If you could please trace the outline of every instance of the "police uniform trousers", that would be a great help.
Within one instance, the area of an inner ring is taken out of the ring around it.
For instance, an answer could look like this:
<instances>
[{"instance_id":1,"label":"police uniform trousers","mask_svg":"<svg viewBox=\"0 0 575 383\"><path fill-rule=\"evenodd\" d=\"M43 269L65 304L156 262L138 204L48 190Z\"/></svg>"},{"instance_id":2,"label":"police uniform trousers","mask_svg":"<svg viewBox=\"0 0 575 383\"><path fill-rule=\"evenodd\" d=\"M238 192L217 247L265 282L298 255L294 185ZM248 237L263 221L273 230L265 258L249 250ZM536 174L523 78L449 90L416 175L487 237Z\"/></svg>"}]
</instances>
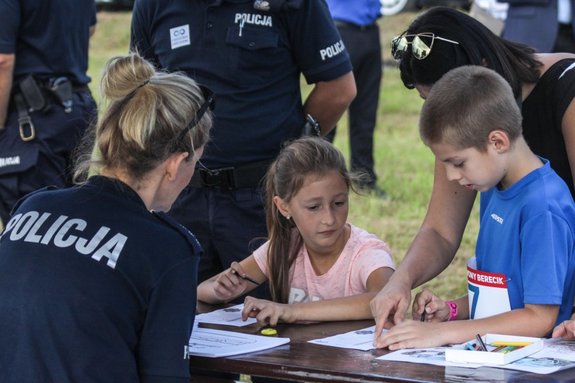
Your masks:
<instances>
[{"instance_id":1,"label":"police uniform trousers","mask_svg":"<svg viewBox=\"0 0 575 383\"><path fill-rule=\"evenodd\" d=\"M233 261L238 262L247 257L267 240L267 231L263 198L263 190L259 188L244 188L233 190L223 190L216 188L188 186L180 195L174 204L169 214L193 232L203 248L198 275L198 284L228 268ZM270 299L268 284L266 283L252 291L248 295ZM243 302L243 297L238 297L235 302Z\"/></svg>"},{"instance_id":2,"label":"police uniform trousers","mask_svg":"<svg viewBox=\"0 0 575 383\"><path fill-rule=\"evenodd\" d=\"M557 35L553 49L553 52L566 52L575 53L575 33L572 24L564 24L560 23L558 29Z\"/></svg>"},{"instance_id":3,"label":"police uniform trousers","mask_svg":"<svg viewBox=\"0 0 575 383\"><path fill-rule=\"evenodd\" d=\"M0 130L0 218L5 225L8 219L11 209L21 197L33 191L46 186L64 187L71 184L71 156L89 124L97 118L97 106L87 87L74 92L72 109L69 113L65 112L63 106L52 104L46 112L34 111L29 114L35 129L35 138L29 141L23 141L20 135L18 119L18 112L14 102L10 104L8 115L4 129ZM26 135L31 132L25 131Z\"/></svg>"}]
</instances>

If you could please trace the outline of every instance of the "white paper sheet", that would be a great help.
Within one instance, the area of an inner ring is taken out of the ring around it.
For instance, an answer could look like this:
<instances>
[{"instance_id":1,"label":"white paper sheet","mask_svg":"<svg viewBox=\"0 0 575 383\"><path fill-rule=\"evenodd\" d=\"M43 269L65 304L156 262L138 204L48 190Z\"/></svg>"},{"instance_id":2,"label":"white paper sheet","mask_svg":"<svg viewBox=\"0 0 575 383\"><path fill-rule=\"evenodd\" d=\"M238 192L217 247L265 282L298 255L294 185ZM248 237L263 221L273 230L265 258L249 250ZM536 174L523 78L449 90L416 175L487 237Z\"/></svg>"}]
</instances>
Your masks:
<instances>
[{"instance_id":1,"label":"white paper sheet","mask_svg":"<svg viewBox=\"0 0 575 383\"><path fill-rule=\"evenodd\" d=\"M392 352L376 358L380 360L395 361L415 363L428 364L443 366L461 367L472 368L477 368L482 366L481 364L467 363L449 362L445 360L445 352L449 347L436 347L433 348L404 349Z\"/></svg>"},{"instance_id":2,"label":"white paper sheet","mask_svg":"<svg viewBox=\"0 0 575 383\"><path fill-rule=\"evenodd\" d=\"M562 370L575 367L575 342L571 341L564 341L552 339L546 339L544 349L530 356L505 365L495 365L468 363L463 363L447 362L445 359L445 351L450 347L440 347L424 349L406 349L393 352L376 358L382 360L397 361L458 367L475 368L484 366L529 372L539 374L548 374ZM461 347L461 345L454 345L453 348Z\"/></svg>"},{"instance_id":3,"label":"white paper sheet","mask_svg":"<svg viewBox=\"0 0 575 383\"><path fill-rule=\"evenodd\" d=\"M531 372L541 374L547 374L575 367L575 341L565 341L558 339L546 339L544 348L540 351L530 356L516 361L507 365L501 367L503 368Z\"/></svg>"},{"instance_id":4,"label":"white paper sheet","mask_svg":"<svg viewBox=\"0 0 575 383\"><path fill-rule=\"evenodd\" d=\"M187 351L188 355L193 355L209 357L221 357L249 353L268 349L289 343L290 339L288 338L262 336L249 334L245 334L237 332L203 328L198 327L194 329L190 338Z\"/></svg>"},{"instance_id":5,"label":"white paper sheet","mask_svg":"<svg viewBox=\"0 0 575 383\"><path fill-rule=\"evenodd\" d=\"M373 342L374 341L375 325L367 328L352 331L345 333L323 338L311 340L307 342L328 346L361 350L366 351L374 349Z\"/></svg>"},{"instance_id":6,"label":"white paper sheet","mask_svg":"<svg viewBox=\"0 0 575 383\"><path fill-rule=\"evenodd\" d=\"M196 315L195 320L196 323L205 323L218 324L239 327L246 326L257 322L256 318L249 318L245 321L242 321L241 315L244 305L239 303L238 305L232 306L207 313L201 314Z\"/></svg>"}]
</instances>

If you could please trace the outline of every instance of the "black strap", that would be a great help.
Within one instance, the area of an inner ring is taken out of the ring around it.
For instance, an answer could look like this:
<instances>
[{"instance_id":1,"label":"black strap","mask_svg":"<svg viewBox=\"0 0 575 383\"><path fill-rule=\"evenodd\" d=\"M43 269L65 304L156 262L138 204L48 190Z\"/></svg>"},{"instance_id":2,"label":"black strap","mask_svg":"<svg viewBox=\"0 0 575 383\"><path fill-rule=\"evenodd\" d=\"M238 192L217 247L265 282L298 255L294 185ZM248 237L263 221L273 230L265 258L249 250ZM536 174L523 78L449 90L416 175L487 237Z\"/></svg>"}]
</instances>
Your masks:
<instances>
[{"instance_id":1,"label":"black strap","mask_svg":"<svg viewBox=\"0 0 575 383\"><path fill-rule=\"evenodd\" d=\"M31 141L35 138L35 128L30 116L28 112L28 109L23 97L20 93L15 93L14 98L18 113L18 119L20 136L22 140L26 142Z\"/></svg>"}]
</instances>

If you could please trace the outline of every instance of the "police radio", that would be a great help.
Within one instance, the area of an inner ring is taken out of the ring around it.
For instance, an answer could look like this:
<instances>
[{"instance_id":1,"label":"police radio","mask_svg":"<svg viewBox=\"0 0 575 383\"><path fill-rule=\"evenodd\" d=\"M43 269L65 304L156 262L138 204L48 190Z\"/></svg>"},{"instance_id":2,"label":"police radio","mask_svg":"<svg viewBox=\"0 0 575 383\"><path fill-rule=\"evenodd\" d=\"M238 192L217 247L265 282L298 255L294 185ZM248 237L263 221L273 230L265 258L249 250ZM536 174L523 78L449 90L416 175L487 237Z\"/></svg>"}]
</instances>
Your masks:
<instances>
[{"instance_id":1,"label":"police radio","mask_svg":"<svg viewBox=\"0 0 575 383\"><path fill-rule=\"evenodd\" d=\"M62 106L63 106L66 113L70 113L72 111L73 101L73 88L72 83L70 79L66 77L59 77L50 79L49 88L53 95Z\"/></svg>"},{"instance_id":2,"label":"police radio","mask_svg":"<svg viewBox=\"0 0 575 383\"><path fill-rule=\"evenodd\" d=\"M302 132L302 136L315 136L319 137L321 135L321 131L319 122L314 117L309 114L306 117L306 122L303 128Z\"/></svg>"}]
</instances>

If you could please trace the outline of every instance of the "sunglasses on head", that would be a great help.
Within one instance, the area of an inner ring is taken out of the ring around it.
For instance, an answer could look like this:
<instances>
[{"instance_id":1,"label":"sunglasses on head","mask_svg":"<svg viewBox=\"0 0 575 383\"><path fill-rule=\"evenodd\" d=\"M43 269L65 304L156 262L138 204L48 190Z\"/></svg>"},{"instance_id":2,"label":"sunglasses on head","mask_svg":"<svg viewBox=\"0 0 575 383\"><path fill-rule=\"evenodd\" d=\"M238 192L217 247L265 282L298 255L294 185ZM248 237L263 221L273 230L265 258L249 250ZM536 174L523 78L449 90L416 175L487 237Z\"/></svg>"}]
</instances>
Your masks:
<instances>
[{"instance_id":1,"label":"sunglasses on head","mask_svg":"<svg viewBox=\"0 0 575 383\"><path fill-rule=\"evenodd\" d=\"M458 45L458 42L437 36L434 33L428 32L412 34L404 34L394 37L391 42L391 52L394 59L400 60L411 44L411 53L416 59L421 60L425 59L430 53L435 40L439 40ZM411 41L408 41L408 37L412 37Z\"/></svg>"},{"instance_id":2,"label":"sunglasses on head","mask_svg":"<svg viewBox=\"0 0 575 383\"><path fill-rule=\"evenodd\" d=\"M208 88L200 85L200 89L202 93L204 99L204 103L200 107L192 120L184 130L179 133L177 141L179 142L184 136L199 123L204 115L208 109L213 110L215 106L215 96L213 92Z\"/></svg>"}]
</instances>

